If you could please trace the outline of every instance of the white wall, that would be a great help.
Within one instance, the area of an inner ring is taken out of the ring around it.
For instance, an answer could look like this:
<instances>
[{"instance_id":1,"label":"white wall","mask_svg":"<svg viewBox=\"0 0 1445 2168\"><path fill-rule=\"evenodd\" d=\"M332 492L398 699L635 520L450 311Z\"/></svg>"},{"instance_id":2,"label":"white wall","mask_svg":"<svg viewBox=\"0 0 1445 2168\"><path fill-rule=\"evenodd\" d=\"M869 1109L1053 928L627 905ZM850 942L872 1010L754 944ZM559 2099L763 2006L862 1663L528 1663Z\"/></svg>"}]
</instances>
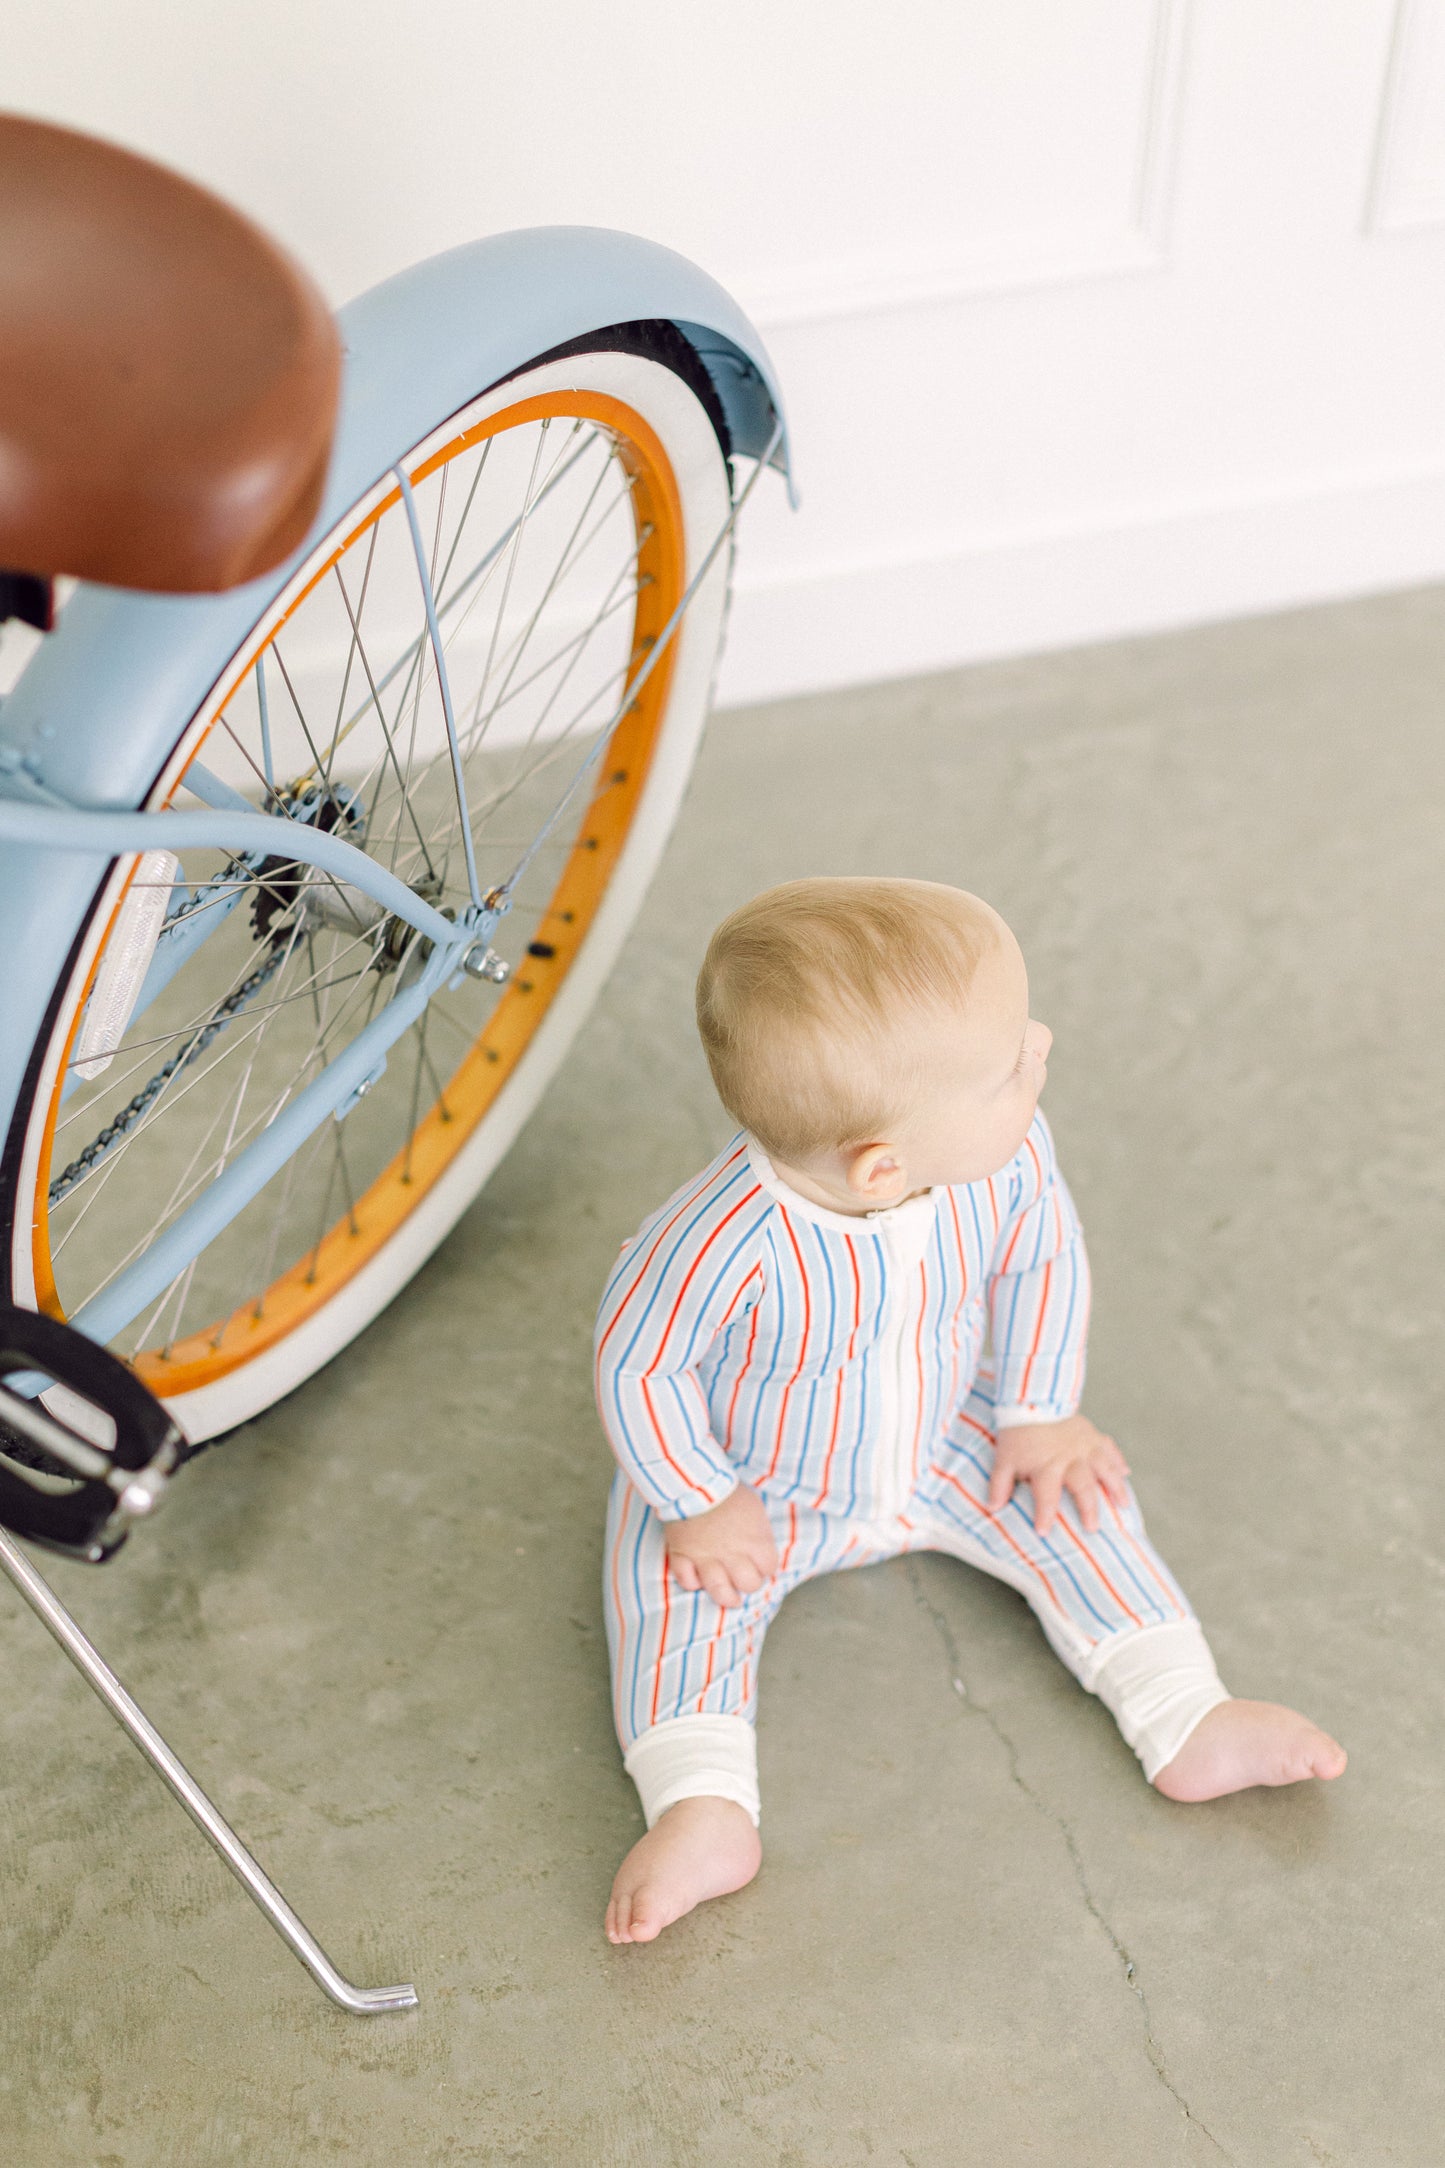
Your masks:
<instances>
[{"instance_id":1,"label":"white wall","mask_svg":"<svg viewBox=\"0 0 1445 2168\"><path fill-rule=\"evenodd\" d=\"M789 398L804 509L790 516L775 489L750 517L723 696L734 701L1445 575L1445 0L889 0L527 0L5 0L5 102L94 129L172 161L236 200L292 244L338 301L421 254L510 224L579 220L630 226L691 253L731 286L768 336Z\"/></svg>"}]
</instances>

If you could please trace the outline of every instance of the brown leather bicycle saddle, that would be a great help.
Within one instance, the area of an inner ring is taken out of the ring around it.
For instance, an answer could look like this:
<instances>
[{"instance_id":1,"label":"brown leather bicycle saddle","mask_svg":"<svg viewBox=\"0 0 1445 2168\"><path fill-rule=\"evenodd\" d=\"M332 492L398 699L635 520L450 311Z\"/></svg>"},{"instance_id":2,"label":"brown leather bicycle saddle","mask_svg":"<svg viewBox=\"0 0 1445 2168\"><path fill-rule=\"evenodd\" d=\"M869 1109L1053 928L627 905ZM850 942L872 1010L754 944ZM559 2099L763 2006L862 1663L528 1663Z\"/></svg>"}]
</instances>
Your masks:
<instances>
[{"instance_id":1,"label":"brown leather bicycle saddle","mask_svg":"<svg viewBox=\"0 0 1445 2168\"><path fill-rule=\"evenodd\" d=\"M68 129L0 114L0 565L47 577L62 572L127 587L180 591L222 590L271 569L301 541L319 506L336 412L341 348L329 309L310 279L253 224L206 191L146 159Z\"/></svg>"}]
</instances>

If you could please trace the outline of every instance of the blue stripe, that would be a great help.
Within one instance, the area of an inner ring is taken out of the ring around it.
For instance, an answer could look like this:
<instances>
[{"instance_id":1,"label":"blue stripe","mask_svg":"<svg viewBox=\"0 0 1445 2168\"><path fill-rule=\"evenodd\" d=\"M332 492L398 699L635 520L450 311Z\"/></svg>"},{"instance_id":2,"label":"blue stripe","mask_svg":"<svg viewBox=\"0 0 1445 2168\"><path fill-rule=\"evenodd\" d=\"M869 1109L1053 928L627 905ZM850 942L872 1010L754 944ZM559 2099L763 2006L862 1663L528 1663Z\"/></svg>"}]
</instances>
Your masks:
<instances>
[{"instance_id":1,"label":"blue stripe","mask_svg":"<svg viewBox=\"0 0 1445 2168\"><path fill-rule=\"evenodd\" d=\"M720 1292L729 1288L733 1297L738 1291L737 1264L750 1245L757 1240L766 1220L760 1215L759 1219L746 1228L722 1263L699 1303L698 1312L685 1346L673 1360L680 1365L690 1365L695 1361L694 1350L699 1335L705 1328L710 1340L718 1328L709 1323L715 1302ZM746 1317L753 1305L748 1305L738 1316ZM725 1301L722 1306L725 1312L727 1305Z\"/></svg>"},{"instance_id":2,"label":"blue stripe","mask_svg":"<svg viewBox=\"0 0 1445 2168\"><path fill-rule=\"evenodd\" d=\"M672 1245L660 1262L654 1257L629 1300L635 1300L637 1292L644 1292L645 1298L632 1337L620 1354L612 1359L616 1367L626 1368L640 1336L656 1305L669 1296L668 1275L682 1248L697 1227L719 1206L734 1185L751 1178L751 1171L743 1158L734 1173L710 1196L705 1192L694 1201L693 1215L680 1224L680 1231L675 1229Z\"/></svg>"},{"instance_id":3,"label":"blue stripe","mask_svg":"<svg viewBox=\"0 0 1445 2168\"><path fill-rule=\"evenodd\" d=\"M1122 1567L1121 1578L1127 1578L1138 1596L1140 1610L1156 1613L1159 1622L1167 1621L1172 1615L1163 1605L1157 1590L1123 1546L1119 1538L1101 1517L1100 1539L1107 1545L1109 1554ZM1139 1540L1147 1545L1147 1538L1139 1531Z\"/></svg>"},{"instance_id":4,"label":"blue stripe","mask_svg":"<svg viewBox=\"0 0 1445 2168\"><path fill-rule=\"evenodd\" d=\"M1040 1536L1034 1524L1031 1490L1027 1512L1020 1501L1021 1493L1017 1490L999 1518L1015 1513L1045 1559L1059 1568L1087 1612L1108 1633L1118 1626L1118 1614L1107 1615L1100 1612L1076 1577L1072 1559L1056 1549L1054 1539ZM959 1441L956 1449L984 1477L984 1494L991 1471L970 1444Z\"/></svg>"},{"instance_id":5,"label":"blue stripe","mask_svg":"<svg viewBox=\"0 0 1445 2168\"><path fill-rule=\"evenodd\" d=\"M753 1405L748 1434L747 1461L753 1467L759 1462L758 1427L763 1413L768 1388L773 1382L777 1373L779 1346L785 1331L789 1312L789 1267L791 1259L785 1258L771 1223L766 1231L775 1269L769 1279L770 1290L775 1298L776 1319L771 1345L766 1348L761 1367L756 1368L752 1384Z\"/></svg>"},{"instance_id":6,"label":"blue stripe","mask_svg":"<svg viewBox=\"0 0 1445 2168\"><path fill-rule=\"evenodd\" d=\"M1068 1296L1063 1318L1059 1328L1059 1345L1053 1358L1051 1401L1059 1402L1064 1396L1060 1391L1062 1365L1067 1354L1071 1367L1077 1362L1077 1352L1069 1347L1081 1282L1076 1259L1067 1252L1061 1253L1059 1261L1068 1259Z\"/></svg>"},{"instance_id":7,"label":"blue stripe","mask_svg":"<svg viewBox=\"0 0 1445 2168\"><path fill-rule=\"evenodd\" d=\"M856 1512L858 1504L860 1462L865 1448L871 1452L876 1449L877 1441L870 1433L873 1427L868 1406L870 1380L875 1365L865 1362L859 1366L859 1409L848 1473L849 1491L846 1512L850 1515ZM872 1238L864 1255L876 1294L871 1313L872 1345L876 1346L883 1325L887 1302L887 1285L883 1265L884 1237L872 1231Z\"/></svg>"},{"instance_id":8,"label":"blue stripe","mask_svg":"<svg viewBox=\"0 0 1445 2168\"><path fill-rule=\"evenodd\" d=\"M643 1506L638 1530L633 1542L631 1572L637 1629L634 1639L633 1673L628 1703L629 1715L634 1737L643 1727L638 1723L637 1694L642 1675L643 1640L647 1617L641 1589L640 1566L643 1537L645 1533L647 1509Z\"/></svg>"}]
</instances>

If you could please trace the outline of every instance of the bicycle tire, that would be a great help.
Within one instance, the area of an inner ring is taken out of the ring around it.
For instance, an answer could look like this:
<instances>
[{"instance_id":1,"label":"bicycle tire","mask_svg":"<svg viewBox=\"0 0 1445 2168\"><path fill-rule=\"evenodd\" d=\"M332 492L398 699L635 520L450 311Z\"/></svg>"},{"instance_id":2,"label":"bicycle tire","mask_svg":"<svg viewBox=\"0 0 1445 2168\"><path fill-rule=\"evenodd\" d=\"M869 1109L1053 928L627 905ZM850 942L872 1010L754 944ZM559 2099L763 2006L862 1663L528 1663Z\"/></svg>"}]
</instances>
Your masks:
<instances>
[{"instance_id":1,"label":"bicycle tire","mask_svg":"<svg viewBox=\"0 0 1445 2168\"><path fill-rule=\"evenodd\" d=\"M382 1219L376 1182L323 1232L307 1277L297 1257L266 1286L247 1332L249 1293L202 1326L125 1352L194 1445L236 1427L294 1389L353 1340L431 1254L484 1183L549 1082L615 958L671 828L705 718L726 611L731 549L724 549L697 589L663 666L606 742L630 748L587 799L563 873L543 912L572 931L526 944L528 977L516 973L481 1034L411 1131L403 1200L394 1152ZM731 496L726 425L705 371L672 323L618 325L536 355L409 444L376 443L375 472L401 467L420 481L489 440L578 416L596 430L631 479L638 537L670 498L672 538L638 540L638 586L627 650L634 657L658 632L727 519ZM11 1300L63 1316L67 1309L51 1255L49 1198L66 1172L55 1151L61 1088L86 1001L137 865L119 860L99 889L52 1002L11 1132L5 1252ZM384 482L349 506L242 640L206 703L175 718L173 749L145 803L168 805L260 657L269 656L315 586L379 519L378 494L393 508L398 493ZM274 955L276 917L295 912L300 883L274 868L257 873L251 916L257 946ZM132 1150L149 1109L123 1139Z\"/></svg>"}]
</instances>

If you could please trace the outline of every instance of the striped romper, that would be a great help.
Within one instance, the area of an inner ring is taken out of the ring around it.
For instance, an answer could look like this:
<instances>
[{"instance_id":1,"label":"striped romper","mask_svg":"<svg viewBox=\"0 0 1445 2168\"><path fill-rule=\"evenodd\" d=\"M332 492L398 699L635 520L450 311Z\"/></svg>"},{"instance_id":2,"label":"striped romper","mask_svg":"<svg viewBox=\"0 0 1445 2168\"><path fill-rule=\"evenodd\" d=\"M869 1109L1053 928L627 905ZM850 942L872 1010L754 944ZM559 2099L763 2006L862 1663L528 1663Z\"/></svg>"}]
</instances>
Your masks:
<instances>
[{"instance_id":1,"label":"striped romper","mask_svg":"<svg viewBox=\"0 0 1445 2168\"><path fill-rule=\"evenodd\" d=\"M919 1550L945 1551L1009 1583L1027 1599L1055 1651L1085 1687L1107 1702L1151 1780L1225 1692L1184 1594L1148 1540L1137 1507L1101 1503L1101 1529L1088 1534L1067 1494L1049 1537L1038 1538L1027 1483L996 1513L986 1503L997 1432L1010 1424L1061 1419L1076 1411L1084 1377L1090 1283L1082 1233L1042 1114L1013 1160L988 1180L935 1190L867 1216L845 1216L802 1198L781 1180L756 1142L741 1135L659 1209L624 1247L601 1300L596 1337L597 1404L617 1461L606 1542L605 1595L617 1731L649 1824L680 1797L720 1795L758 1815L755 1733L757 1668L766 1629L789 1590L814 1576ZM669 1569L662 1525L719 1505L741 1480L764 1497L781 1559L773 1580L732 1608L681 1588Z\"/></svg>"}]
</instances>

